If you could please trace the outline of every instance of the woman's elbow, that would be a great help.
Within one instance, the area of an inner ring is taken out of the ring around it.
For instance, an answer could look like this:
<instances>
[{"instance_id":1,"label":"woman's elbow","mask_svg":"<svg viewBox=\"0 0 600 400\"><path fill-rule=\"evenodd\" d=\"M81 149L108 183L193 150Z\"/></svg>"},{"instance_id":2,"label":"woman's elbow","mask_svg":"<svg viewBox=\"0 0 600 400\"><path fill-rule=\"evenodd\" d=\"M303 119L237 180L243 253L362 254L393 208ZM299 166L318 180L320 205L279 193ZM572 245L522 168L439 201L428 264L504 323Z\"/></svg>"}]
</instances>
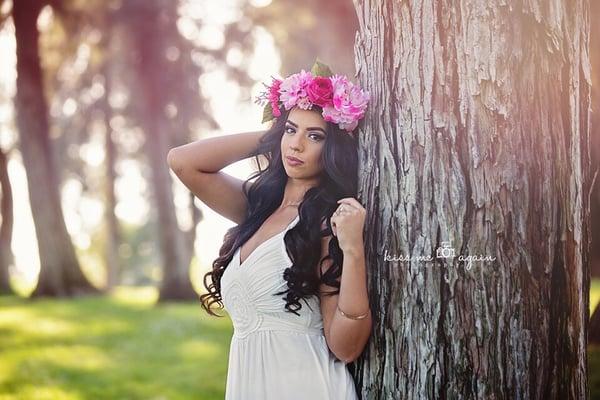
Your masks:
<instances>
[{"instance_id":1,"label":"woman's elbow","mask_svg":"<svg viewBox=\"0 0 600 400\"><path fill-rule=\"evenodd\" d=\"M182 167L177 152L178 154L177 148L174 148L170 149L167 155L167 163L170 169L174 171L176 173L181 170Z\"/></svg>"},{"instance_id":2,"label":"woman's elbow","mask_svg":"<svg viewBox=\"0 0 600 400\"><path fill-rule=\"evenodd\" d=\"M359 358L362 353L362 350L361 352L347 353L340 354L336 354L336 358L338 358L338 359L346 364L351 363L355 361Z\"/></svg>"},{"instance_id":3,"label":"woman's elbow","mask_svg":"<svg viewBox=\"0 0 600 400\"><path fill-rule=\"evenodd\" d=\"M345 363L351 363L355 361L360 357L363 352L365 345L359 345L351 349L340 351L341 350L332 351L336 357L336 358Z\"/></svg>"},{"instance_id":4,"label":"woman's elbow","mask_svg":"<svg viewBox=\"0 0 600 400\"><path fill-rule=\"evenodd\" d=\"M368 335L366 332L364 337L356 342L352 348L348 349L344 349L343 351L336 349L336 352L334 353L338 359L346 363L350 363L356 361L362 354L368 343L370 337L371 331L371 326L369 326Z\"/></svg>"}]
</instances>

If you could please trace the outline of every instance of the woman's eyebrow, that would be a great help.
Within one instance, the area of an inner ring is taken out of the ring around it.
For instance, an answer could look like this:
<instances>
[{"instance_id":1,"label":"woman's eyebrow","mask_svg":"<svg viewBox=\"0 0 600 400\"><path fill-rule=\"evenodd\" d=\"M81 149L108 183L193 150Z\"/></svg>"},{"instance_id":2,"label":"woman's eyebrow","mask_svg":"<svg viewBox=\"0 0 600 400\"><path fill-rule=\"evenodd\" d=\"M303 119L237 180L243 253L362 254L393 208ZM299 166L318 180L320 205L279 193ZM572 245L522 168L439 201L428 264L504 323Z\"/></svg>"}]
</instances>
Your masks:
<instances>
[{"instance_id":1,"label":"woman's eyebrow","mask_svg":"<svg viewBox=\"0 0 600 400\"><path fill-rule=\"evenodd\" d=\"M326 134L326 132L323 128L319 127L308 127L307 130L318 130ZM297 124L292 121L288 119L286 122L290 123L292 125L297 128L298 126Z\"/></svg>"}]
</instances>

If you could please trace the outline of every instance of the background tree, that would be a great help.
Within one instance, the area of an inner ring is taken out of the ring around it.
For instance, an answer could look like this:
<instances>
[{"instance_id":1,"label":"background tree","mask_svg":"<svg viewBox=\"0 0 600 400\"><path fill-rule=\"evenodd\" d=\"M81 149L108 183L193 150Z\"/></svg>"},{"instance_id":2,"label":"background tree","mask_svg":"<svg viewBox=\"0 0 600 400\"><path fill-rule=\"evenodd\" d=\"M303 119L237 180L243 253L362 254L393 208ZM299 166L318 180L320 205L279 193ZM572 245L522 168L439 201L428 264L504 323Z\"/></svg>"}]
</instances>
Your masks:
<instances>
[{"instance_id":1,"label":"background tree","mask_svg":"<svg viewBox=\"0 0 600 400\"><path fill-rule=\"evenodd\" d=\"M12 189L8 173L8 154L12 149L5 150L0 148L0 245L0 294L9 294L14 293L10 284L9 269L9 265L13 264L14 258L11 247L11 242L13 231L14 218L13 211L13 202ZM0 15L0 29L2 29L5 22L10 16L9 12L2 12ZM6 90L3 86L0 91L0 101L6 102L11 101L6 94ZM0 0L0 11L3 10L4 0ZM1 131L9 127L0 126Z\"/></svg>"},{"instance_id":2,"label":"background tree","mask_svg":"<svg viewBox=\"0 0 600 400\"><path fill-rule=\"evenodd\" d=\"M165 1L147 2L142 0L127 2L123 9L124 15L129 15L129 32L131 39L131 49L136 52L132 56L133 67L139 74L139 112L143 115L141 119L146 135L145 149L150 167L154 201L158 215L158 240L161 249L163 272L160 299L192 299L197 297L190 280L189 271L190 251L184 247L185 243L177 224L170 177L168 169L163 168L166 163L166 155L170 146L171 129L166 112L169 101L171 87L175 85L178 78L165 56L169 45L173 45L173 38L176 34L176 3Z\"/></svg>"},{"instance_id":3,"label":"background tree","mask_svg":"<svg viewBox=\"0 0 600 400\"><path fill-rule=\"evenodd\" d=\"M147 89L147 77L140 76L140 72L151 72L153 77L162 73L169 86L161 94L161 116L168 129L164 133L167 148L194 140L194 134L219 127L199 86L199 77L204 73L219 67L241 85L241 93L249 98L250 79L243 64L253 54L254 42L249 33L253 26L237 21L225 26L226 43L220 48L207 48L186 38L176 28L175 23L181 16L178 8L183 2L158 2L153 6L161 18L168 17L169 29L160 28L165 35L154 50L147 44L130 40L130 22L138 23L134 16L150 6L143 2L130 2L123 9L120 2L52 0L38 3L38 10L45 4L51 5L52 22L39 40L43 60L42 77L45 98L50 99L48 129L53 134L49 146L55 160L57 179L61 187L68 179L81 182L82 195L105 199L105 233L91 232L96 248L103 243L108 287L120 282L125 271L129 283L145 283L132 258L123 259L117 252L123 241L135 249L133 234L139 237L149 237L140 230L152 229L158 237L164 230L152 207L148 223L136 230L125 228L122 238L115 212L117 201L114 189L118 175L116 164L125 159L132 159L141 164L149 182L154 182L152 174L157 164L144 156L145 152L139 151L149 139L145 137L157 116L149 112L143 100L137 95ZM185 272L178 275L187 277L187 286L191 288L187 268L193 255L196 227L202 215L190 192L189 203L192 223L190 228L169 236L181 240L172 240L169 252L180 252L181 264L187 266ZM91 167L81 155L82 149L97 137L99 125L104 126L106 175ZM149 65L142 71L138 62L141 52L156 52L155 62L164 70L153 72L154 65ZM229 51L234 48L241 54L242 65L231 65L225 60ZM132 146L138 136L131 133L144 133L139 147ZM171 184L167 169L165 192L170 192ZM151 252L160 258L165 246ZM194 21L200 30L203 21ZM168 280L169 272L164 270L163 276ZM168 206L174 210L174 204L167 202ZM75 110L64 113L65 108Z\"/></svg>"},{"instance_id":4,"label":"background tree","mask_svg":"<svg viewBox=\"0 0 600 400\"><path fill-rule=\"evenodd\" d=\"M59 296L98 292L96 288L90 284L82 272L66 227L61 207L56 164L50 146L48 112L39 57L37 18L44 3L36 0L15 1L12 11L17 45L17 92L15 97L17 122L20 138L20 148L27 173L29 195L39 249L40 269L38 283L31 297L48 295Z\"/></svg>"},{"instance_id":5,"label":"background tree","mask_svg":"<svg viewBox=\"0 0 600 400\"><path fill-rule=\"evenodd\" d=\"M0 214L2 218L0 222L0 294L8 294L13 293L9 277L9 265L15 261L10 246L14 222L12 209L13 205L12 189L10 184L7 167L7 156L4 151L0 148Z\"/></svg>"},{"instance_id":6,"label":"background tree","mask_svg":"<svg viewBox=\"0 0 600 400\"><path fill-rule=\"evenodd\" d=\"M356 376L365 399L404 398L584 398L588 397L586 340L589 286L590 116L589 3L585 1L533 2L519 4L493 5L485 1L411 3L407 2L355 0L360 30L355 46L360 84L370 90L373 98L360 137L360 157L364 173L360 180L361 199L371 212L367 226L370 292L373 296L374 332L366 353L357 363ZM416 257L433 256L433 262L384 260L384 254ZM469 269L457 256L495 256L495 261L473 263ZM457 257L436 259L436 251L447 240Z\"/></svg>"}]
</instances>

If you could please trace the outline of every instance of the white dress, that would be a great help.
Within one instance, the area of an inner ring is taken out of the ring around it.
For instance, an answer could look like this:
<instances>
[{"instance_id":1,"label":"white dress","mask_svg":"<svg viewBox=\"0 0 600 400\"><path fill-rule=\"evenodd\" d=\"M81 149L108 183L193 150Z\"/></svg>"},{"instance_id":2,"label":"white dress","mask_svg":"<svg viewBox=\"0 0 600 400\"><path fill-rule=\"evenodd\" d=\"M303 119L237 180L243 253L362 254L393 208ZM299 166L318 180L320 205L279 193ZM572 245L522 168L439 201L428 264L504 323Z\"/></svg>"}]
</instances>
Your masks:
<instances>
[{"instance_id":1,"label":"white dress","mask_svg":"<svg viewBox=\"0 0 600 400\"><path fill-rule=\"evenodd\" d=\"M229 354L225 400L358 400L355 385L346 363L337 359L329 349L325 340L318 296L312 296L308 303L301 299L302 308L298 312L300 316L285 310L283 295L272 295L287 288L287 283L283 278L283 271L293 264L285 251L284 235L299 219L298 215L284 230L260 244L240 266L239 247L221 278L221 293L224 307L232 319L234 330L231 340Z\"/></svg>"}]
</instances>

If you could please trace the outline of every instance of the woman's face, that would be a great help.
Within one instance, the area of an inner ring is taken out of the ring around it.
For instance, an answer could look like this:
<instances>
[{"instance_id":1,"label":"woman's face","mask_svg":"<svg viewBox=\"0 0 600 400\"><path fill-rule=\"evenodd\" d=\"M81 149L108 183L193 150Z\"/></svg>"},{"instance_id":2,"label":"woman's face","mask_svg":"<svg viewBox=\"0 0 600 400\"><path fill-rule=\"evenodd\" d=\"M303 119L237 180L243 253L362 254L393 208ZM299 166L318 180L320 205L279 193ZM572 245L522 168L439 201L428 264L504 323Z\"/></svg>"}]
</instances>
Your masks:
<instances>
[{"instance_id":1,"label":"woman's face","mask_svg":"<svg viewBox=\"0 0 600 400\"><path fill-rule=\"evenodd\" d=\"M323 150L327 133L326 132L327 123L319 112L312 110L305 110L294 106L289 113L282 136L281 145L282 161L288 176L294 178L312 178L319 177L322 169L321 160L321 154ZM287 158L293 157L303 161L300 163L295 163Z\"/></svg>"}]
</instances>

